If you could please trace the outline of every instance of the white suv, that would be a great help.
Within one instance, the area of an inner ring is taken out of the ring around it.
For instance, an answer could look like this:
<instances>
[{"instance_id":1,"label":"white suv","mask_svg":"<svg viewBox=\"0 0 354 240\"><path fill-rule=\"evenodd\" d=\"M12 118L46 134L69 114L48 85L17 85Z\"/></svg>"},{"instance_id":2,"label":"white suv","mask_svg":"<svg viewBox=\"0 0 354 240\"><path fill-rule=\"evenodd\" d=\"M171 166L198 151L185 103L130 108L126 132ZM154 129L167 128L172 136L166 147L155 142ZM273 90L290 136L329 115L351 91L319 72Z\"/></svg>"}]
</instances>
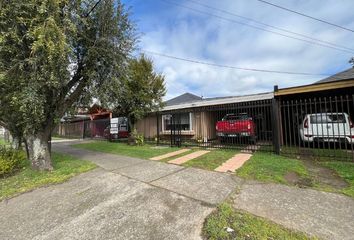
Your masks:
<instances>
[{"instance_id":1,"label":"white suv","mask_svg":"<svg viewBox=\"0 0 354 240\"><path fill-rule=\"evenodd\" d=\"M301 139L305 142L312 142L316 141L329 142L345 142L352 144L354 143L354 128L353 123L347 113L318 113L314 114L307 114L304 119L300 128L300 133Z\"/></svg>"}]
</instances>

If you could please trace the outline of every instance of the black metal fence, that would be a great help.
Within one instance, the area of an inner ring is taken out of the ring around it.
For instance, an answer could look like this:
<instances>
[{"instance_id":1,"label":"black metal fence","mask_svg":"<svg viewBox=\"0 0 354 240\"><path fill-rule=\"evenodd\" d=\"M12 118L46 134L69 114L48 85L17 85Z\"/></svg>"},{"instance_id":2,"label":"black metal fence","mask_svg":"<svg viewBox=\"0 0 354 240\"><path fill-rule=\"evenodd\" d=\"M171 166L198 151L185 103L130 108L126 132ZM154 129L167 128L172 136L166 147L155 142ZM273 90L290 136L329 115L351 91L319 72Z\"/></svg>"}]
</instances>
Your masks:
<instances>
[{"instance_id":1,"label":"black metal fence","mask_svg":"<svg viewBox=\"0 0 354 240\"><path fill-rule=\"evenodd\" d=\"M274 99L192 108L167 111L150 116L150 120L144 122L145 125L140 128L140 132L144 133L147 140L154 143L175 146L194 146L212 148L236 149L249 152L258 151L274 152L274 153L297 158L315 160L339 160L354 161L354 128L352 120L354 119L354 96L344 95L340 96L312 98Z\"/></svg>"},{"instance_id":2,"label":"black metal fence","mask_svg":"<svg viewBox=\"0 0 354 240\"><path fill-rule=\"evenodd\" d=\"M303 158L315 160L354 160L354 128L352 120L354 119L354 96L344 96L324 97L316 98L284 100L279 102L280 112L280 150L281 154L288 155L299 158Z\"/></svg>"},{"instance_id":3,"label":"black metal fence","mask_svg":"<svg viewBox=\"0 0 354 240\"><path fill-rule=\"evenodd\" d=\"M155 120L149 120L150 124L141 126L140 132L144 133L148 141L175 146L194 146L210 148L215 148L236 149L249 152L256 151L264 151L273 152L273 128L272 123L274 117L272 111L272 99L266 100L253 101L202 107L167 111L155 115ZM151 129L154 124L158 126L152 128L156 131L152 134L147 128Z\"/></svg>"},{"instance_id":4,"label":"black metal fence","mask_svg":"<svg viewBox=\"0 0 354 240\"><path fill-rule=\"evenodd\" d=\"M138 132L144 135L147 142L160 145L231 149L249 152L260 151L271 152L295 158L315 160L339 160L354 161L354 128L352 120L354 119L354 95L339 95L330 97L304 98L294 97L286 99L277 98L228 104L203 106L172 110L151 114L140 121L136 125ZM105 138L105 131L110 123L110 119L71 123L63 123L58 126L54 135L75 138Z\"/></svg>"}]
</instances>

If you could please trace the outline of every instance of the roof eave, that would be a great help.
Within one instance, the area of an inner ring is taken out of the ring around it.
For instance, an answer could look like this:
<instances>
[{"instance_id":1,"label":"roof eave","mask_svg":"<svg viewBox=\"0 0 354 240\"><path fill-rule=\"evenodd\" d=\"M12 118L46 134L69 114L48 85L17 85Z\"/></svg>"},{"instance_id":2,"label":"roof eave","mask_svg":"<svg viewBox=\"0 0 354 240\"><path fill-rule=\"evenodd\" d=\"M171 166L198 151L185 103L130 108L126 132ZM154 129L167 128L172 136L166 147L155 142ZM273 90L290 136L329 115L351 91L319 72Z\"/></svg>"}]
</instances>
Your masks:
<instances>
[{"instance_id":1,"label":"roof eave","mask_svg":"<svg viewBox=\"0 0 354 240\"><path fill-rule=\"evenodd\" d=\"M354 79L346 79L348 80L344 80L333 82L327 82L314 84L287 88L279 89L278 91L274 92L274 96L279 96L295 94L312 92L329 90L341 88L354 87Z\"/></svg>"}]
</instances>

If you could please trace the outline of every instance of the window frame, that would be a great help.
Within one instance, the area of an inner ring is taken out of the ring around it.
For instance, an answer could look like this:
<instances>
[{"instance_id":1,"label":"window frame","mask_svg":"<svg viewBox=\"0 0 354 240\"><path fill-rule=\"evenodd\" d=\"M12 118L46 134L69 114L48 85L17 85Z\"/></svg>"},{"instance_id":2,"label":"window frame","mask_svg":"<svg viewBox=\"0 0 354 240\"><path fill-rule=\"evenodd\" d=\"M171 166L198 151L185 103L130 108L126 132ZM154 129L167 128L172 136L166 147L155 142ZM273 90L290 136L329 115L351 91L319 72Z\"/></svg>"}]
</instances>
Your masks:
<instances>
[{"instance_id":1,"label":"window frame","mask_svg":"<svg viewBox=\"0 0 354 240\"><path fill-rule=\"evenodd\" d=\"M172 130L167 130L165 124L165 118L169 116L171 118L172 118L172 114L162 114L161 117L161 123L162 121L161 127L161 131L163 132L167 132ZM193 113L191 112L186 113L189 115L189 129L187 130L180 130L183 132L189 132L193 131ZM181 114L183 114L182 112Z\"/></svg>"}]
</instances>

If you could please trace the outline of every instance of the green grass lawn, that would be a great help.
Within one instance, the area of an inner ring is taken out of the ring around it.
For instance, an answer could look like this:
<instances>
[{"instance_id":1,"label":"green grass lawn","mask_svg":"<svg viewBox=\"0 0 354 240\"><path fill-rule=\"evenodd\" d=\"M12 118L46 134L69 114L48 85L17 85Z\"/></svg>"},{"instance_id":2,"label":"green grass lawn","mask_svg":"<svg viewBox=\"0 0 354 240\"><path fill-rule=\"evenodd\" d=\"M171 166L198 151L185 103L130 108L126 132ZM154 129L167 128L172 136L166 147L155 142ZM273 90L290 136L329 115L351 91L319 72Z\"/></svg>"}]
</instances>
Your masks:
<instances>
[{"instance_id":1,"label":"green grass lawn","mask_svg":"<svg viewBox=\"0 0 354 240\"><path fill-rule=\"evenodd\" d=\"M203 227L203 234L206 239L215 240L226 240L230 239L251 240L269 240L273 239L292 240L298 240L317 239L315 238L311 238L302 233L293 231L259 217L243 212L234 210L229 204L223 203L212 214L207 217ZM226 231L227 226L235 231L230 234Z\"/></svg>"},{"instance_id":2,"label":"green grass lawn","mask_svg":"<svg viewBox=\"0 0 354 240\"><path fill-rule=\"evenodd\" d=\"M80 160L63 154L53 153L52 158L54 170L50 172L41 172L32 170L29 166L26 167L12 176L2 179L0 179L0 201L6 198L12 197L21 193L32 190L39 187L44 186L51 184L55 184L63 182L76 175L90 170L96 167L93 163L84 160Z\"/></svg>"},{"instance_id":3,"label":"green grass lawn","mask_svg":"<svg viewBox=\"0 0 354 240\"><path fill-rule=\"evenodd\" d=\"M229 159L239 152L235 150L223 149L214 149L216 150L211 150L210 152L199 157L191 160L183 164L183 166L200 168L203 169L209 170L213 170Z\"/></svg>"},{"instance_id":4,"label":"green grass lawn","mask_svg":"<svg viewBox=\"0 0 354 240\"><path fill-rule=\"evenodd\" d=\"M340 190L343 194L350 196L354 198L354 163L344 162L326 162L321 164L324 165L324 166L332 169L336 171L340 177L341 177L348 182L349 186L345 188Z\"/></svg>"},{"instance_id":5,"label":"green grass lawn","mask_svg":"<svg viewBox=\"0 0 354 240\"><path fill-rule=\"evenodd\" d=\"M301 178L308 178L308 173L305 167L301 161L270 153L256 152L240 169L236 170L236 174L241 177L248 179L253 179L261 181L283 183L287 183L284 177L288 172L294 172Z\"/></svg>"},{"instance_id":6,"label":"green grass lawn","mask_svg":"<svg viewBox=\"0 0 354 240\"><path fill-rule=\"evenodd\" d=\"M156 145L152 145L146 144L142 146L132 146L125 143L114 142L100 141L93 142L73 145L73 147L90 150L102 152L122 155L144 159L148 159L152 157L162 155L174 151L180 150L180 148L174 147L156 147Z\"/></svg>"}]
</instances>

